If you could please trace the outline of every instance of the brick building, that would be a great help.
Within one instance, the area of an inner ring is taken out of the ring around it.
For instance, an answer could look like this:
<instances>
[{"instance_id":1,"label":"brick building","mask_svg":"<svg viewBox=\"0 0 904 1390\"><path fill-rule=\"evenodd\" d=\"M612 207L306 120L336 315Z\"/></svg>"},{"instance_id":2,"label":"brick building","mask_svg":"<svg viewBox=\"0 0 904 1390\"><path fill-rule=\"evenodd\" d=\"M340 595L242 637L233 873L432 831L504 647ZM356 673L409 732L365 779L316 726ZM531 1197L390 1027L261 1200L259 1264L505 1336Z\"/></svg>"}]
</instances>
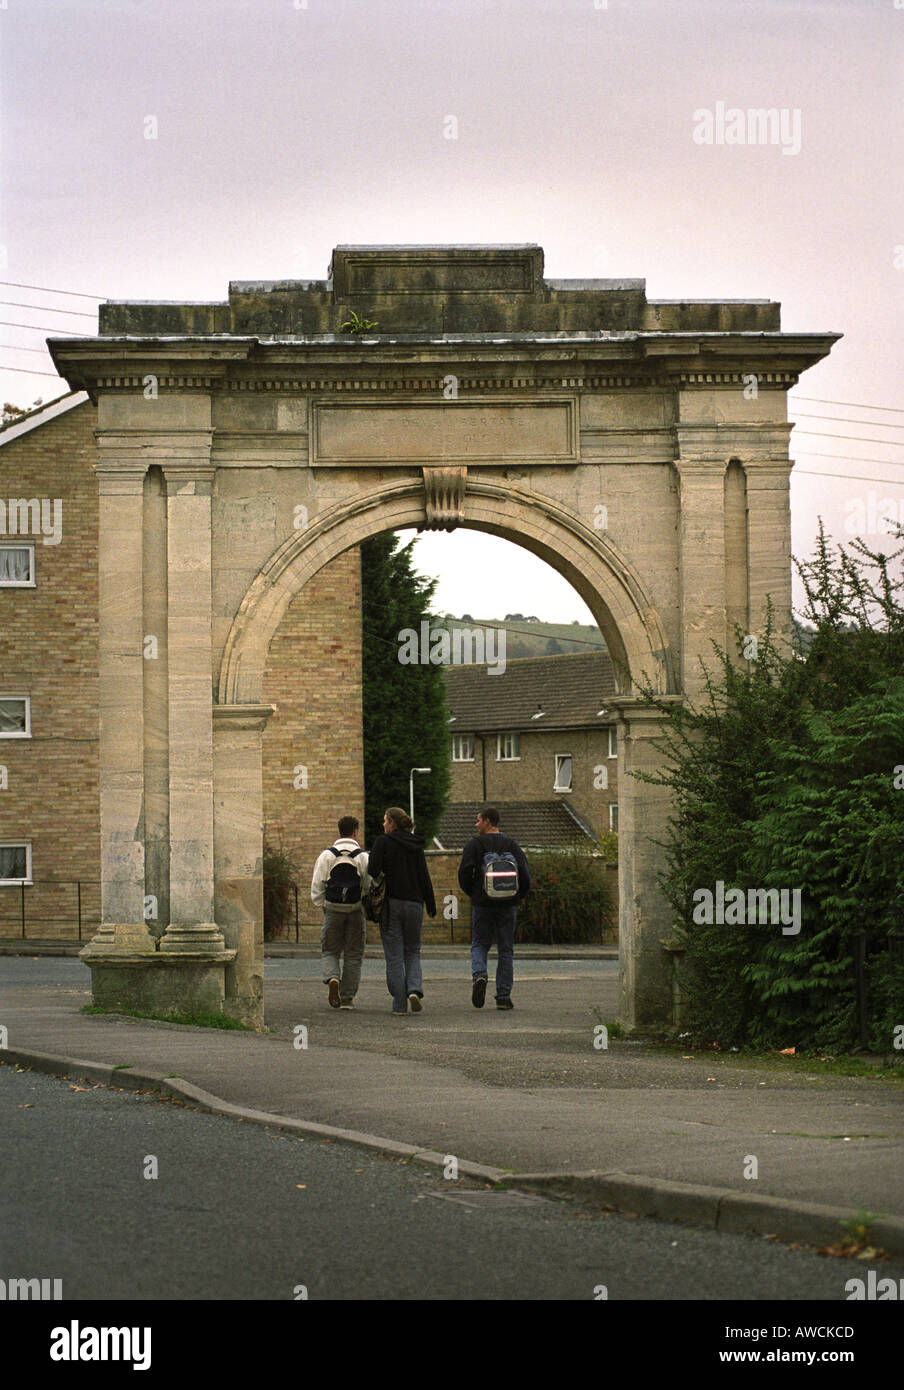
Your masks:
<instances>
[{"instance_id":1,"label":"brick building","mask_svg":"<svg viewBox=\"0 0 904 1390\"><path fill-rule=\"evenodd\" d=\"M0 935L91 938L100 916L98 593L98 495L94 472L96 411L84 393L71 393L0 430ZM264 699L277 708L263 735L265 841L293 853L299 864L299 919L310 935L321 919L308 898L307 883L317 853L335 837L338 817L351 811L363 821L361 728L360 552L355 546L326 565L291 603L271 643L265 672ZM148 837L148 923L155 934L164 931L168 918L165 879L166 836ZM166 640L159 614L146 615L148 680L165 682ZM150 753L146 770L148 811L165 805L166 767ZM148 470L147 507L164 505L157 470Z\"/></svg>"},{"instance_id":2,"label":"brick building","mask_svg":"<svg viewBox=\"0 0 904 1390\"><path fill-rule=\"evenodd\" d=\"M509 660L503 672L490 676L486 666L460 665L445 669L452 749L452 794L437 836L444 849L460 848L471 831L477 803L493 803L499 808L507 829L527 848L561 848L588 842L618 827L617 742L615 720L605 701L616 693L612 663L605 652Z\"/></svg>"}]
</instances>

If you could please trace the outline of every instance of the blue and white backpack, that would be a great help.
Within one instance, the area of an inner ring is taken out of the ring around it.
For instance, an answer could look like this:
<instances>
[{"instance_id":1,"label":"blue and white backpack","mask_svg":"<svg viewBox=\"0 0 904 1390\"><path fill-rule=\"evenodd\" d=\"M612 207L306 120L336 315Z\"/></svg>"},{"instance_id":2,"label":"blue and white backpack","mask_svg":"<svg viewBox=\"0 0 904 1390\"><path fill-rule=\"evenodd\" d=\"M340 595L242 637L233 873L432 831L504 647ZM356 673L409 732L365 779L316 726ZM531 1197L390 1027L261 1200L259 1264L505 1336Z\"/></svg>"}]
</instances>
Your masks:
<instances>
[{"instance_id":1,"label":"blue and white backpack","mask_svg":"<svg viewBox=\"0 0 904 1390\"><path fill-rule=\"evenodd\" d=\"M489 850L484 853L482 861L482 886L487 898L491 901L507 901L518 899L519 881L517 860L511 850L498 851Z\"/></svg>"}]
</instances>

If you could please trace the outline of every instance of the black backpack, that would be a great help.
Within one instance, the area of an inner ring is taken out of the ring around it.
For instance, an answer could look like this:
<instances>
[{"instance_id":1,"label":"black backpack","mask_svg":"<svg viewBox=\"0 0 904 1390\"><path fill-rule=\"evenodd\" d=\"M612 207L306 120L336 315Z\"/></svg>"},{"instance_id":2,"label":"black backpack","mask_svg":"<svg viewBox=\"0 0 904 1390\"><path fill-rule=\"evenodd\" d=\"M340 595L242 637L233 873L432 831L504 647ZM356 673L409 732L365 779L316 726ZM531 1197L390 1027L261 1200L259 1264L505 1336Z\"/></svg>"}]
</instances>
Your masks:
<instances>
[{"instance_id":1,"label":"black backpack","mask_svg":"<svg viewBox=\"0 0 904 1390\"><path fill-rule=\"evenodd\" d=\"M352 851L346 849L340 850L330 846L328 852L334 855L337 861L332 868L325 887L325 898L328 903L341 904L355 904L361 902L361 878L359 870L354 861L363 851L359 847Z\"/></svg>"}]
</instances>

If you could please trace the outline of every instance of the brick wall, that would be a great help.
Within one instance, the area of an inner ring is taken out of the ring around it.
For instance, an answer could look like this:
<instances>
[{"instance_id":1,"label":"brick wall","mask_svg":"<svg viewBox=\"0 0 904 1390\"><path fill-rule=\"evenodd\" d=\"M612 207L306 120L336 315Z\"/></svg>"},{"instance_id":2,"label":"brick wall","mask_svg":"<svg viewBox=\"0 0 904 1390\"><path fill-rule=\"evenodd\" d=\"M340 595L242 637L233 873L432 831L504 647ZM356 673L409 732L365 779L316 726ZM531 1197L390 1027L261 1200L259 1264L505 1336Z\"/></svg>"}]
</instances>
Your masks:
<instances>
[{"instance_id":1,"label":"brick wall","mask_svg":"<svg viewBox=\"0 0 904 1390\"><path fill-rule=\"evenodd\" d=\"M263 700L277 707L263 734L264 827L267 844L293 854L298 862L300 940L318 939L323 915L310 901L310 882L317 855L336 838L338 817L349 813L364 821L360 607L360 552L356 546L325 566L291 603L271 643L264 677ZM289 935L294 939L294 922Z\"/></svg>"},{"instance_id":2,"label":"brick wall","mask_svg":"<svg viewBox=\"0 0 904 1390\"><path fill-rule=\"evenodd\" d=\"M61 499L63 536L59 545L43 544L43 538L0 535L0 541L35 539L35 589L0 588L0 693L28 694L31 699L31 739L0 739L0 765L7 767L8 788L0 791L0 840L31 840L34 887L25 888L26 933L48 937L76 935L77 880L82 880L83 936L91 937L99 919L98 676L97 490L94 474L96 410L86 402L10 441L0 451L0 497ZM20 889L0 887L0 935L19 935Z\"/></svg>"}]
</instances>

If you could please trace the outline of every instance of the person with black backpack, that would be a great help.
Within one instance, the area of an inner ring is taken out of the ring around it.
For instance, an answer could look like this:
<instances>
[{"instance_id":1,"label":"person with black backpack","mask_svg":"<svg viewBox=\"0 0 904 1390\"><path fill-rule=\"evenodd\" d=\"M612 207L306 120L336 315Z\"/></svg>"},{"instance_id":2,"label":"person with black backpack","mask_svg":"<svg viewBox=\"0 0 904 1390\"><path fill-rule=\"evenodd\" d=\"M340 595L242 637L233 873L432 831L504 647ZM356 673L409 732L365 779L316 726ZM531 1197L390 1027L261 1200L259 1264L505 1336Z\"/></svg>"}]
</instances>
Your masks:
<instances>
[{"instance_id":1,"label":"person with black backpack","mask_svg":"<svg viewBox=\"0 0 904 1390\"><path fill-rule=\"evenodd\" d=\"M318 857L312 877L311 894L313 903L323 909L324 919L321 937L321 954L324 982L328 986L330 1007L351 1010L359 986L366 939L366 925L361 896L369 886L368 855L354 837L360 824L354 816L344 816L338 821L339 839Z\"/></svg>"},{"instance_id":2,"label":"person with black backpack","mask_svg":"<svg viewBox=\"0 0 904 1390\"><path fill-rule=\"evenodd\" d=\"M471 944L472 1004L478 1008L483 1008L488 981L487 970L488 952L495 936L497 946L496 1003L498 1009L512 1010L513 954L517 904L527 896L531 886L531 876L526 858L519 843L499 830L499 811L488 805L478 812L475 824L477 834L469 840L464 849L458 873L460 887L471 898L472 910Z\"/></svg>"},{"instance_id":3,"label":"person with black backpack","mask_svg":"<svg viewBox=\"0 0 904 1390\"><path fill-rule=\"evenodd\" d=\"M393 999L392 1012L395 1017L407 1015L409 1004L413 1014L423 1012L423 982L420 952L424 910L432 919L436 914L435 895L424 852L425 840L415 832L414 823L401 807L389 807L383 816L383 834L377 836L371 848L369 871L375 879L384 874L385 897L380 919L380 929L386 964L387 988Z\"/></svg>"}]
</instances>

